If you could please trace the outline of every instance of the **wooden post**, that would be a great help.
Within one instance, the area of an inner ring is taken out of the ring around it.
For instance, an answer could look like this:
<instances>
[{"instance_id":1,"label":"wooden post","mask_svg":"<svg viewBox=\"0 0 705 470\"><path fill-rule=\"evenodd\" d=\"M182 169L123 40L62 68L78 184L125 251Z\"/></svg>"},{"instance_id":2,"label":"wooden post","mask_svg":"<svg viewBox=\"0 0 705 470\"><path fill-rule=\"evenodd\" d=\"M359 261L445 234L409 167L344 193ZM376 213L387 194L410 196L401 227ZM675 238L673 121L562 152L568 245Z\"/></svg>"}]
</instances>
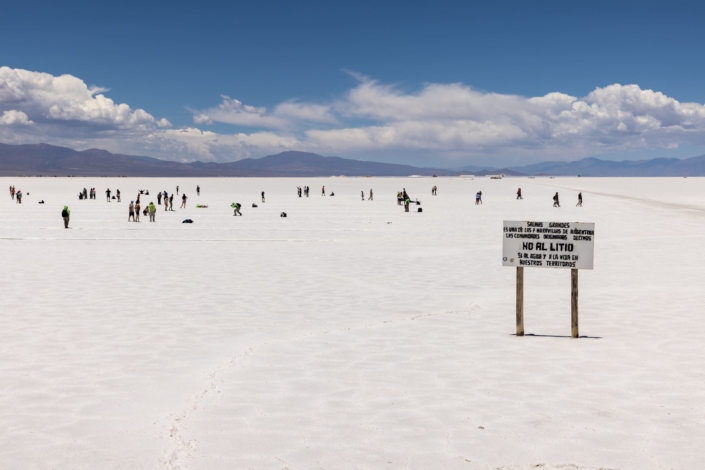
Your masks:
<instances>
[{"instance_id":1,"label":"wooden post","mask_svg":"<svg viewBox=\"0 0 705 470\"><path fill-rule=\"evenodd\" d=\"M522 267L517 267L516 278L516 336L524 336L523 302L524 286L523 280L524 268Z\"/></svg>"},{"instance_id":2,"label":"wooden post","mask_svg":"<svg viewBox=\"0 0 705 470\"><path fill-rule=\"evenodd\" d=\"M571 332L573 338L579 338L578 305L578 269L571 269Z\"/></svg>"}]
</instances>

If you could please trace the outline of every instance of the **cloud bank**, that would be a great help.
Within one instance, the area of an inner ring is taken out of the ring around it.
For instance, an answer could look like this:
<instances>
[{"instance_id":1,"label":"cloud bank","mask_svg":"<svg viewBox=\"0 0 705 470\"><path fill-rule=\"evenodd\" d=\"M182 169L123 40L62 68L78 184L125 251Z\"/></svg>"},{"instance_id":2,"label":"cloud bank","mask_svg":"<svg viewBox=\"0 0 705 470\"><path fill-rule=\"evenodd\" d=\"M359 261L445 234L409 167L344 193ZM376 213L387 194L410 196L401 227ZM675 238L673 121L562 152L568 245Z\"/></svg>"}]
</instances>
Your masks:
<instances>
[{"instance_id":1,"label":"cloud bank","mask_svg":"<svg viewBox=\"0 0 705 470\"><path fill-rule=\"evenodd\" d=\"M535 97L482 92L462 84L427 84L417 89L407 89L354 74L357 81L344 95L327 102L312 103L291 99L270 108L245 104L224 94L219 104L207 109L192 110L193 124L176 130L165 118L158 119L144 110L117 103L105 96L108 89L89 86L79 78L70 75L54 76L44 73L0 67L0 140L12 143L40 141L82 148L93 146L178 160L229 161L292 149L307 150L325 154L358 155L369 153L393 158L410 152L428 157L428 164L447 164L476 157L503 159L509 156L528 162L544 159L548 156L568 159L598 154L705 144L705 105L698 103L682 103L660 92L642 89L637 85L614 84L596 89L583 98L557 92ZM218 133L206 129L215 123L234 126L232 132Z\"/></svg>"}]
</instances>

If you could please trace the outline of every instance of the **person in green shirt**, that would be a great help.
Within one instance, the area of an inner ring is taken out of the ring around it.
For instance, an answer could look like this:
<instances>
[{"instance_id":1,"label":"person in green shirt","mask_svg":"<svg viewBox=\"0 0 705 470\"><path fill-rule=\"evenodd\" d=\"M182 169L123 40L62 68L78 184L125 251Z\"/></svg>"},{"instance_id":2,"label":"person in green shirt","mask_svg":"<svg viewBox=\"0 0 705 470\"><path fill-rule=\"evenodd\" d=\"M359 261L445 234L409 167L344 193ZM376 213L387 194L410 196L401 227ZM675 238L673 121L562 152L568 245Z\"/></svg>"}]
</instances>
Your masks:
<instances>
[{"instance_id":1,"label":"person in green shirt","mask_svg":"<svg viewBox=\"0 0 705 470\"><path fill-rule=\"evenodd\" d=\"M233 202L230 207L234 209L234 216L240 215L241 217L242 215L240 211L241 205L241 204Z\"/></svg>"},{"instance_id":2,"label":"person in green shirt","mask_svg":"<svg viewBox=\"0 0 705 470\"><path fill-rule=\"evenodd\" d=\"M156 212L156 206L152 203L154 202L150 202L149 207L148 205L150 222L155 222Z\"/></svg>"},{"instance_id":3,"label":"person in green shirt","mask_svg":"<svg viewBox=\"0 0 705 470\"><path fill-rule=\"evenodd\" d=\"M64 206L64 207L62 211L62 217L64 221L65 229L69 228L70 211L68 207L69 206Z\"/></svg>"}]
</instances>

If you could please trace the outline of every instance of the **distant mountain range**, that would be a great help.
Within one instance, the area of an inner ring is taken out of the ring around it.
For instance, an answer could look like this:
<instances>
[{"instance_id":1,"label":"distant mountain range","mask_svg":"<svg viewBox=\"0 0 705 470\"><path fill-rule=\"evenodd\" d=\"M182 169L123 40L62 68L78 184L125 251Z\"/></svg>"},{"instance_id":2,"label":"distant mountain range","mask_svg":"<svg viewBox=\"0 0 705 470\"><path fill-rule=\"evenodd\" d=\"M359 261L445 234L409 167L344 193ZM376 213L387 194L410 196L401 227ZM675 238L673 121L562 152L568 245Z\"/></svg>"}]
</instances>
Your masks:
<instances>
[{"instance_id":1,"label":"distant mountain range","mask_svg":"<svg viewBox=\"0 0 705 470\"><path fill-rule=\"evenodd\" d=\"M324 157L313 153L289 151L257 159L247 159L226 163L208 163L200 162L184 163L160 160L149 157L114 154L104 150L92 149L81 151L44 144L12 145L0 143L0 176L36 175L53 176L131 176L135 177L204 176L268 177L307 176L408 176L412 175L431 176L451 176L460 175L458 171L434 168L421 168L407 165L393 164L346 159L338 157Z\"/></svg>"},{"instance_id":2,"label":"distant mountain range","mask_svg":"<svg viewBox=\"0 0 705 470\"><path fill-rule=\"evenodd\" d=\"M144 177L195 176L282 177L311 176L457 176L465 174L480 176L499 174L518 176L532 175L539 176L705 176L705 155L686 159L664 158L635 161L609 161L591 158L570 162L547 162L501 169L479 166L467 166L451 169L423 168L406 165L383 163L322 156L309 152L289 151L257 159L247 159L226 163L207 163L201 162L183 163L156 159L151 157L116 154L103 150L93 149L81 151L45 144L10 145L0 143L0 176L121 176Z\"/></svg>"}]
</instances>

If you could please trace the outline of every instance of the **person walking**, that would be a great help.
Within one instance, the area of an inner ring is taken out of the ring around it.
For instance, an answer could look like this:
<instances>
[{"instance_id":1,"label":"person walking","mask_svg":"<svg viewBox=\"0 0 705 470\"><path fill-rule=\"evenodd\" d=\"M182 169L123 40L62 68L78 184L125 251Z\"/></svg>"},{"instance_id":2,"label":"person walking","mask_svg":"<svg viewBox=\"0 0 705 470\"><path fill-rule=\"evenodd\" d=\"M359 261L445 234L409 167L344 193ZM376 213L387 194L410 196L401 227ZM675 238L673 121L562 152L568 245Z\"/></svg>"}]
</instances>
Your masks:
<instances>
[{"instance_id":1,"label":"person walking","mask_svg":"<svg viewBox=\"0 0 705 470\"><path fill-rule=\"evenodd\" d=\"M582 207L582 192L580 192L578 196L578 204L577 202L576 207Z\"/></svg>"},{"instance_id":2,"label":"person walking","mask_svg":"<svg viewBox=\"0 0 705 470\"><path fill-rule=\"evenodd\" d=\"M553 207L560 207L559 198L558 192L557 191L553 197L553 201L554 201Z\"/></svg>"},{"instance_id":3,"label":"person walking","mask_svg":"<svg viewBox=\"0 0 705 470\"><path fill-rule=\"evenodd\" d=\"M241 205L242 204L233 202L231 205L231 206L234 210L234 216L240 215L241 217L242 215L240 211Z\"/></svg>"},{"instance_id":4,"label":"person walking","mask_svg":"<svg viewBox=\"0 0 705 470\"><path fill-rule=\"evenodd\" d=\"M361 200L363 201L365 200L364 195L364 191L365 190L361 191Z\"/></svg>"},{"instance_id":5,"label":"person walking","mask_svg":"<svg viewBox=\"0 0 705 470\"><path fill-rule=\"evenodd\" d=\"M156 212L156 206L152 203L154 202L150 202L149 206L148 204L150 222L155 222Z\"/></svg>"},{"instance_id":6,"label":"person walking","mask_svg":"<svg viewBox=\"0 0 705 470\"><path fill-rule=\"evenodd\" d=\"M187 197L185 193L183 196L182 194L182 205L179 207L183 208L186 208L186 205Z\"/></svg>"},{"instance_id":7,"label":"person walking","mask_svg":"<svg viewBox=\"0 0 705 470\"><path fill-rule=\"evenodd\" d=\"M131 201L129 207L128 223L129 222L131 218L134 223L135 221L135 208L134 201Z\"/></svg>"},{"instance_id":8,"label":"person walking","mask_svg":"<svg viewBox=\"0 0 705 470\"><path fill-rule=\"evenodd\" d=\"M374 190L370 189L369 197L368 200L372 201L373 199L373 191Z\"/></svg>"},{"instance_id":9,"label":"person walking","mask_svg":"<svg viewBox=\"0 0 705 470\"><path fill-rule=\"evenodd\" d=\"M116 192L117 202L121 202L121 194L119 189L117 189Z\"/></svg>"},{"instance_id":10,"label":"person walking","mask_svg":"<svg viewBox=\"0 0 705 470\"><path fill-rule=\"evenodd\" d=\"M69 206L64 206L64 207L61 214L64 222L65 229L69 228L70 211L68 207Z\"/></svg>"},{"instance_id":11,"label":"person walking","mask_svg":"<svg viewBox=\"0 0 705 470\"><path fill-rule=\"evenodd\" d=\"M21 190L17 190L15 196L16 194L16 202L17 204L21 204L22 202L22 194Z\"/></svg>"},{"instance_id":12,"label":"person walking","mask_svg":"<svg viewBox=\"0 0 705 470\"><path fill-rule=\"evenodd\" d=\"M173 208L173 201L174 195L173 192L169 198L169 209L170 211L174 211Z\"/></svg>"},{"instance_id":13,"label":"person walking","mask_svg":"<svg viewBox=\"0 0 705 470\"><path fill-rule=\"evenodd\" d=\"M106 191L107 202L111 202L111 190L108 188Z\"/></svg>"},{"instance_id":14,"label":"person walking","mask_svg":"<svg viewBox=\"0 0 705 470\"><path fill-rule=\"evenodd\" d=\"M522 191L521 188L518 188L517 194L517 198L516 198L517 200L522 199L523 199L522 195Z\"/></svg>"},{"instance_id":15,"label":"person walking","mask_svg":"<svg viewBox=\"0 0 705 470\"><path fill-rule=\"evenodd\" d=\"M201 186L197 185L197 196L200 196L200 187Z\"/></svg>"},{"instance_id":16,"label":"person walking","mask_svg":"<svg viewBox=\"0 0 705 470\"><path fill-rule=\"evenodd\" d=\"M263 204L265 201L265 193L263 190L261 193L261 198Z\"/></svg>"}]
</instances>

